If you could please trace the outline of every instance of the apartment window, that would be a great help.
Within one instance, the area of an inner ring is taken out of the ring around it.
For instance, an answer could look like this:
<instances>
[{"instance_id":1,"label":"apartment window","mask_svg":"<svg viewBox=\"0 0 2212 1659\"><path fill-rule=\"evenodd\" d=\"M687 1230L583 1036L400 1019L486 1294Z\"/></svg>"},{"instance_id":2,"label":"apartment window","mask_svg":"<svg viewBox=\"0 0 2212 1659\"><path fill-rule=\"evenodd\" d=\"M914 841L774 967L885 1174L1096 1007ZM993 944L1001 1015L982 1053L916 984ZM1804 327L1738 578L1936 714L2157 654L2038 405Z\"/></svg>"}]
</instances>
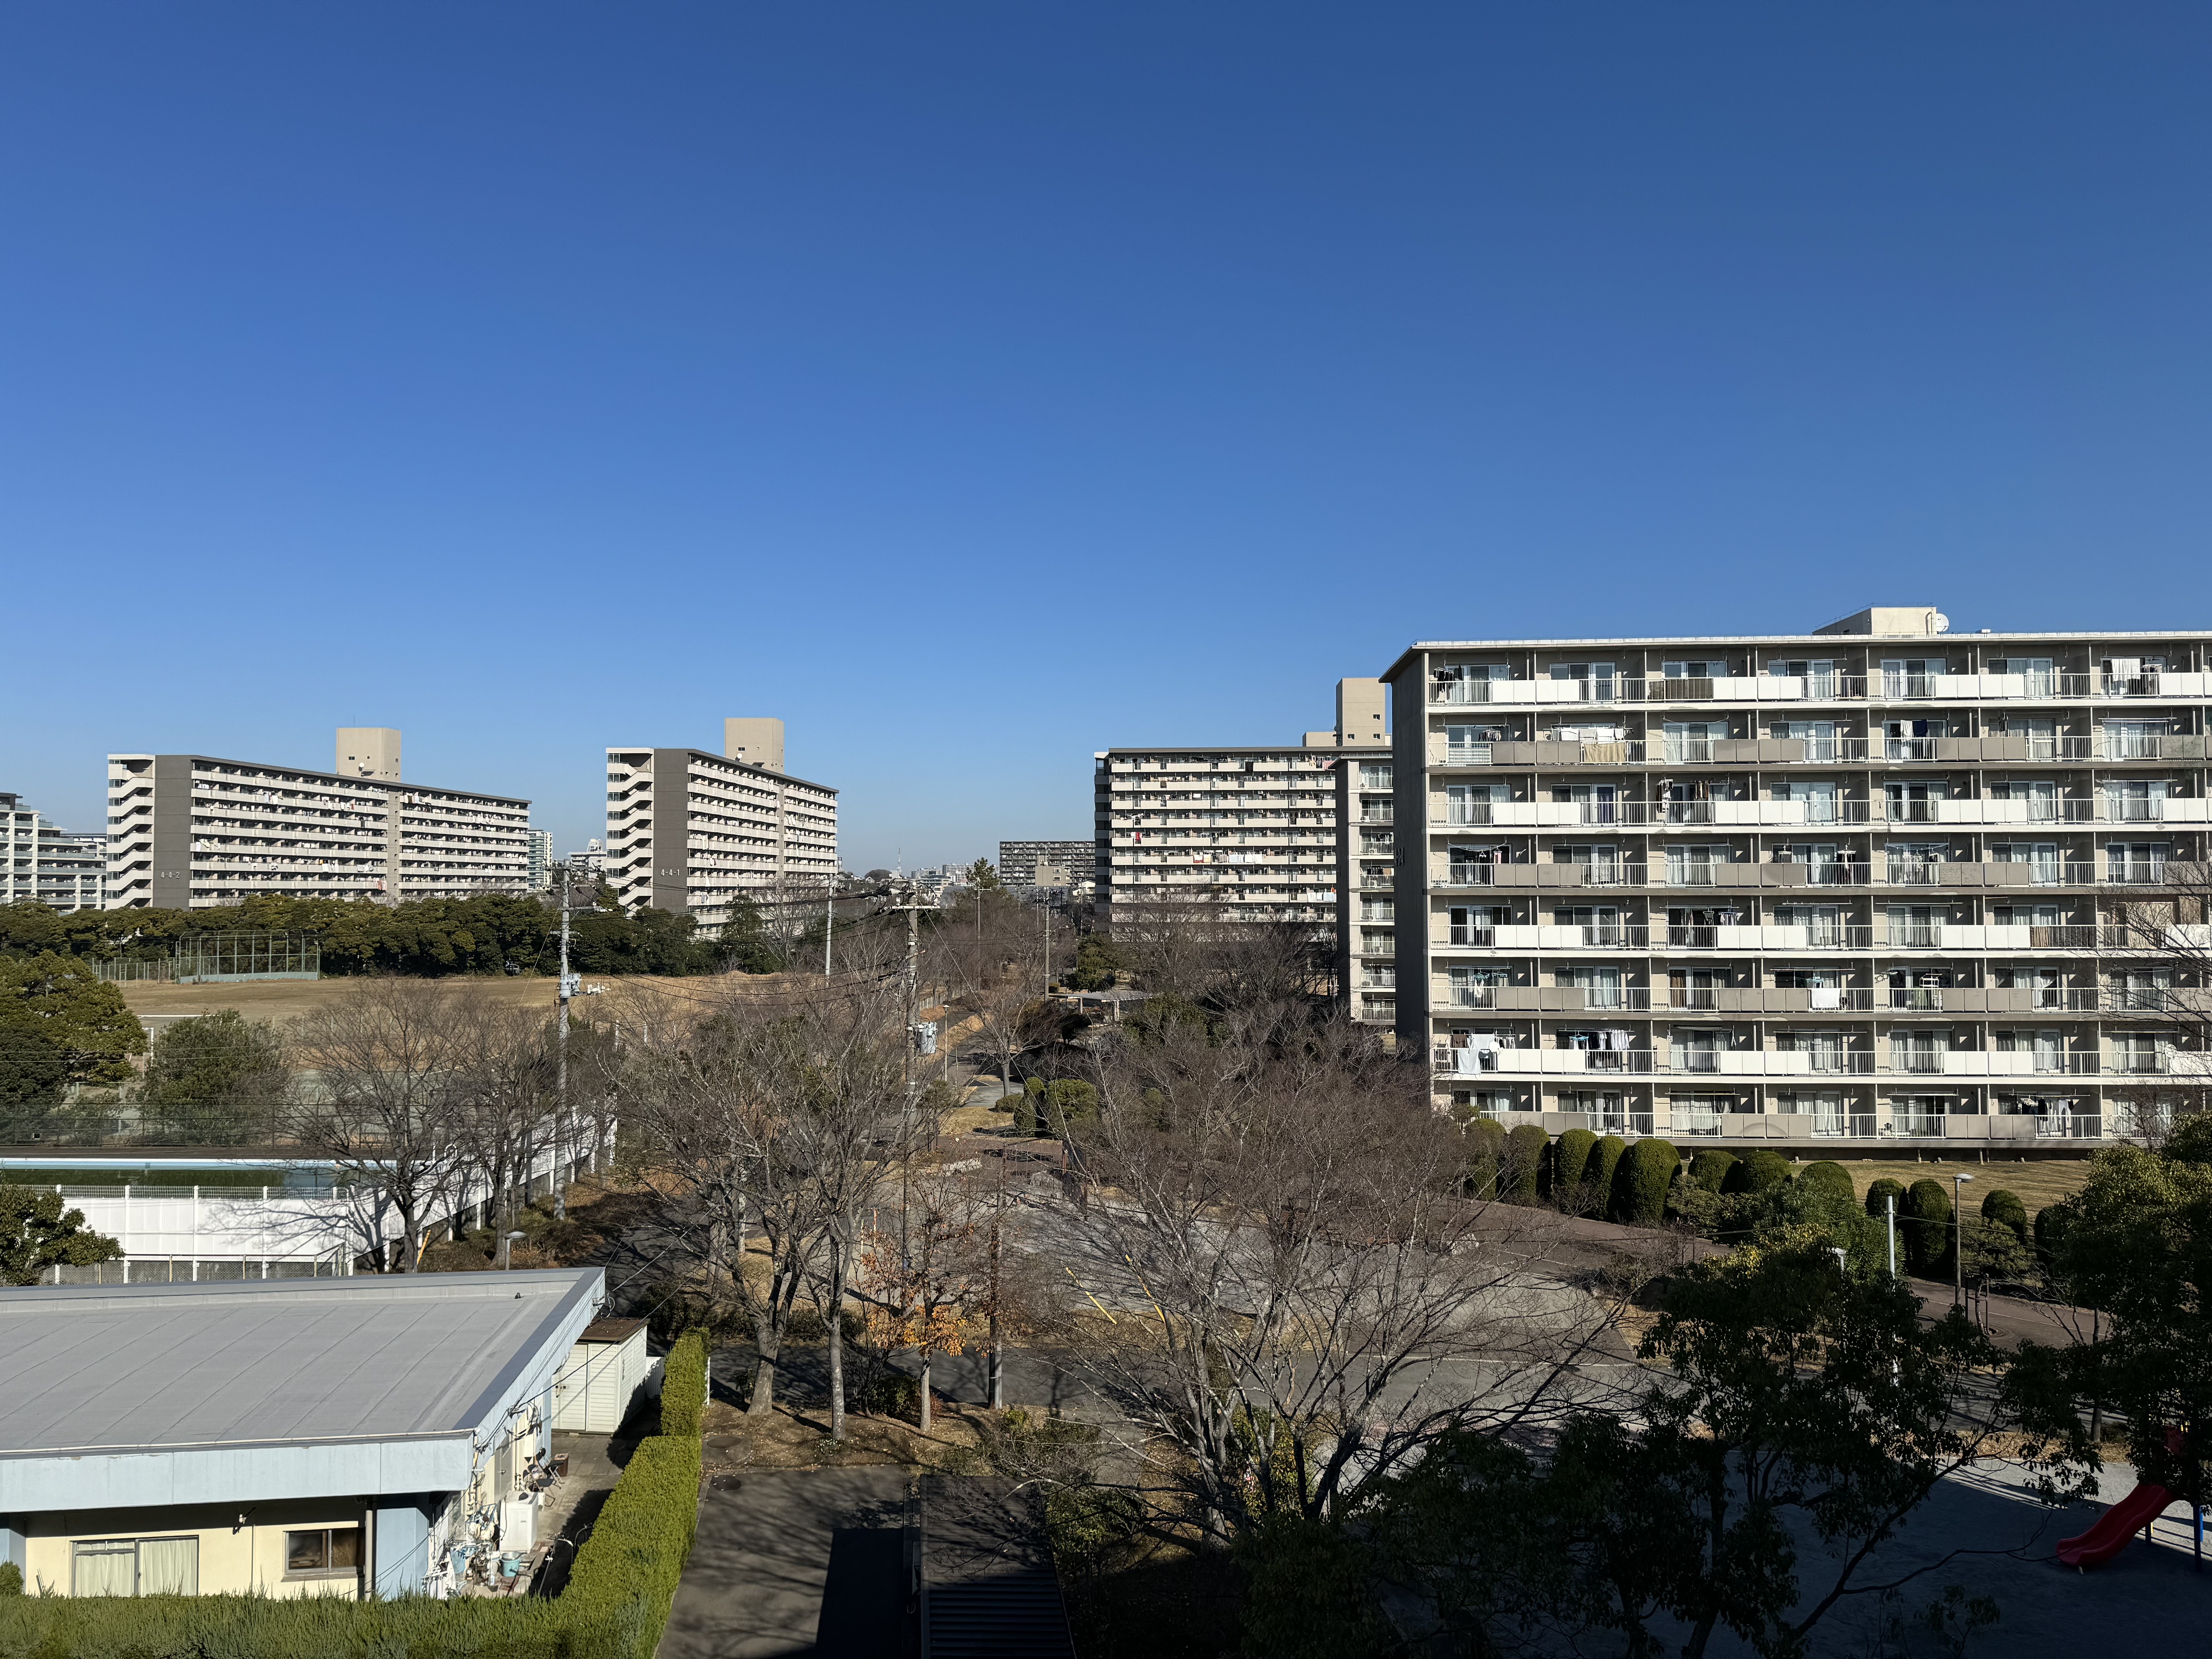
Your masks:
<instances>
[{"instance_id":1,"label":"apartment window","mask_svg":"<svg viewBox=\"0 0 2212 1659\"><path fill-rule=\"evenodd\" d=\"M1504 981L1505 970L1499 969L1455 966L1447 969L1451 1004L1462 1007L1488 1007L1496 1006L1496 988Z\"/></svg>"},{"instance_id":2,"label":"apartment window","mask_svg":"<svg viewBox=\"0 0 2212 1659\"><path fill-rule=\"evenodd\" d=\"M1735 1103L1733 1096L1711 1095L1674 1095L1670 1099L1672 1132L1678 1134L1717 1135L1722 1132L1723 1115L1734 1110Z\"/></svg>"},{"instance_id":3,"label":"apartment window","mask_svg":"<svg viewBox=\"0 0 2212 1659\"><path fill-rule=\"evenodd\" d=\"M2171 732L2171 722L2165 720L2109 720L2104 723L2104 757L2110 759L2156 758L2160 754L2161 738Z\"/></svg>"},{"instance_id":4,"label":"apartment window","mask_svg":"<svg viewBox=\"0 0 2212 1659\"><path fill-rule=\"evenodd\" d=\"M1778 1051L1808 1055L1808 1070L1816 1073L1841 1073L1846 1070L1846 1038L1841 1031L1796 1030L1782 1032L1778 1038Z\"/></svg>"},{"instance_id":5,"label":"apartment window","mask_svg":"<svg viewBox=\"0 0 2212 1659\"><path fill-rule=\"evenodd\" d=\"M1896 720L1883 722L1887 758L1894 761L1932 760L1937 758L1937 742L1950 736L1950 723L1942 717L1925 719Z\"/></svg>"},{"instance_id":6,"label":"apartment window","mask_svg":"<svg viewBox=\"0 0 2212 1659\"><path fill-rule=\"evenodd\" d=\"M1987 665L1989 672L1994 675L2017 675L2024 678L2023 696L2046 699L2056 695L2057 683L2054 659L2047 658L1993 659Z\"/></svg>"},{"instance_id":7,"label":"apartment window","mask_svg":"<svg viewBox=\"0 0 2212 1659\"><path fill-rule=\"evenodd\" d=\"M1729 730L1725 721L1662 722L1663 758L1668 763L1709 763L1713 759L1712 743L1728 738Z\"/></svg>"},{"instance_id":8,"label":"apartment window","mask_svg":"<svg viewBox=\"0 0 2212 1659\"><path fill-rule=\"evenodd\" d=\"M1491 744L1504 739L1504 727L1493 726L1448 725L1445 729L1447 745L1447 763L1452 765L1488 765L1491 762Z\"/></svg>"},{"instance_id":9,"label":"apartment window","mask_svg":"<svg viewBox=\"0 0 2212 1659\"><path fill-rule=\"evenodd\" d=\"M1886 697L1917 697L1935 695L1934 679L1949 672L1949 664L1947 659L1884 659L1881 664L1883 693Z\"/></svg>"},{"instance_id":10,"label":"apartment window","mask_svg":"<svg viewBox=\"0 0 2212 1659\"><path fill-rule=\"evenodd\" d=\"M1893 1031L1890 1037L1892 1070L1902 1073L1940 1073L1944 1067L1943 1055L1949 1045L1948 1032L1934 1030L1916 1030L1906 1032Z\"/></svg>"},{"instance_id":11,"label":"apartment window","mask_svg":"<svg viewBox=\"0 0 2212 1659\"><path fill-rule=\"evenodd\" d=\"M2162 880L2171 847L2165 842L2114 842L2106 844L2108 874L2112 880L2136 883L2154 883Z\"/></svg>"},{"instance_id":12,"label":"apartment window","mask_svg":"<svg viewBox=\"0 0 2212 1659\"><path fill-rule=\"evenodd\" d=\"M81 1540L72 1547L72 1595L197 1595L198 1591L198 1540L197 1536Z\"/></svg>"},{"instance_id":13,"label":"apartment window","mask_svg":"<svg viewBox=\"0 0 2212 1659\"><path fill-rule=\"evenodd\" d=\"M1364 762L1359 766L1359 782L1362 788L1387 789L1393 787L1393 768L1390 763Z\"/></svg>"},{"instance_id":14,"label":"apartment window","mask_svg":"<svg viewBox=\"0 0 2212 1659\"><path fill-rule=\"evenodd\" d=\"M1729 664L1723 659L1685 659L1662 662L1663 677L1668 681L1707 680L1729 677Z\"/></svg>"},{"instance_id":15,"label":"apartment window","mask_svg":"<svg viewBox=\"0 0 2212 1659\"><path fill-rule=\"evenodd\" d=\"M286 1535L286 1577L352 1575L359 1570L361 1530L357 1526L287 1531Z\"/></svg>"},{"instance_id":16,"label":"apartment window","mask_svg":"<svg viewBox=\"0 0 2212 1659\"><path fill-rule=\"evenodd\" d=\"M1832 762L1838 758L1836 721L1776 721L1773 729L1776 737L1804 743L1804 759L1813 762Z\"/></svg>"},{"instance_id":17,"label":"apartment window","mask_svg":"<svg viewBox=\"0 0 2212 1659\"><path fill-rule=\"evenodd\" d=\"M1364 966L1362 981L1363 988L1395 990L1395 969L1394 965L1370 963Z\"/></svg>"},{"instance_id":18,"label":"apartment window","mask_svg":"<svg viewBox=\"0 0 2212 1659\"><path fill-rule=\"evenodd\" d=\"M1509 792L1505 786L1480 784L1448 784L1445 789L1446 822L1449 824L1487 825L1493 822L1493 805L1509 799Z\"/></svg>"},{"instance_id":19,"label":"apartment window","mask_svg":"<svg viewBox=\"0 0 2212 1659\"><path fill-rule=\"evenodd\" d=\"M2108 781L2105 785L2106 817L2113 822L2148 822L2162 820L2168 787L2164 781Z\"/></svg>"}]
</instances>

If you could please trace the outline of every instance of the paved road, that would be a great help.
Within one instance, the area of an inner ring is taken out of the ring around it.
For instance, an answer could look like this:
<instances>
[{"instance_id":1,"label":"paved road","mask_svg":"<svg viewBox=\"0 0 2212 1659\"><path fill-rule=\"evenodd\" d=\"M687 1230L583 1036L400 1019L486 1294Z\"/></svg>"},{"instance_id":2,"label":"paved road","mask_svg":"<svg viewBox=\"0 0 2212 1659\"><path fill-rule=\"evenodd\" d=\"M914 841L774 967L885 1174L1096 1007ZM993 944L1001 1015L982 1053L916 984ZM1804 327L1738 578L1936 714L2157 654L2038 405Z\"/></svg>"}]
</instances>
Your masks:
<instances>
[{"instance_id":1,"label":"paved road","mask_svg":"<svg viewBox=\"0 0 2212 1659\"><path fill-rule=\"evenodd\" d=\"M898 1469L858 1468L815 1471L768 1471L715 1479L702 1501L696 1543L683 1577L657 1659L784 1659L787 1656L814 1656L817 1659L877 1659L898 1653L902 1609L902 1528L908 1477Z\"/></svg>"}]
</instances>

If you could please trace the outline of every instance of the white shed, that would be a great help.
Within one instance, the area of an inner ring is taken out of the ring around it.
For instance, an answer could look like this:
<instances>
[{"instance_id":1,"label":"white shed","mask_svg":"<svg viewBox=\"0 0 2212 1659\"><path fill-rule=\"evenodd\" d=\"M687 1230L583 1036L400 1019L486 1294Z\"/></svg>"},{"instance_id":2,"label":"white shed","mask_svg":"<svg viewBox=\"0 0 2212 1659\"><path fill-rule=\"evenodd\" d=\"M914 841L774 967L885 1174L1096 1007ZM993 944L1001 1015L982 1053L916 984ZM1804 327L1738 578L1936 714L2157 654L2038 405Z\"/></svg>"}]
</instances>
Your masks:
<instances>
[{"instance_id":1,"label":"white shed","mask_svg":"<svg viewBox=\"0 0 2212 1659\"><path fill-rule=\"evenodd\" d=\"M557 1374L554 1386L553 1427L559 1430L611 1433L619 1428L641 1391L647 1389L656 1366L647 1352L647 1322L640 1319L603 1319L592 1323L582 1332Z\"/></svg>"}]
</instances>

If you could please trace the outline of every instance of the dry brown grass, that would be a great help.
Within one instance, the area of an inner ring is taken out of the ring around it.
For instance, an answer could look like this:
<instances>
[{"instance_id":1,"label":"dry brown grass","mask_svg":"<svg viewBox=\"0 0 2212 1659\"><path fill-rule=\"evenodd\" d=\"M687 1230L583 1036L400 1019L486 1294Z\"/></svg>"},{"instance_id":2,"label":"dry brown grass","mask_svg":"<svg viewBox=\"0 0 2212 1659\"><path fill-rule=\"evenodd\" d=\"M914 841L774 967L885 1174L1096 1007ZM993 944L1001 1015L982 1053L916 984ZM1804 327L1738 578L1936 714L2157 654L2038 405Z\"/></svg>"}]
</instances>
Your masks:
<instances>
[{"instance_id":1,"label":"dry brown grass","mask_svg":"<svg viewBox=\"0 0 2212 1659\"><path fill-rule=\"evenodd\" d=\"M744 1469L841 1467L900 1467L915 1473L975 1473L981 1466L981 1438L968 1408L938 1401L933 1407L933 1430L927 1436L904 1420L857 1411L848 1413L848 1438L842 1443L830 1439L827 1411L799 1411L781 1404L759 1420L724 1401L708 1403L703 1421L706 1473L710 1475Z\"/></svg>"},{"instance_id":2,"label":"dry brown grass","mask_svg":"<svg viewBox=\"0 0 2212 1659\"><path fill-rule=\"evenodd\" d=\"M2011 1191L2020 1198L2031 1218L2042 1208L2073 1194L2087 1182L2090 1166L2087 1158L1980 1163L1970 1161L1917 1162L1908 1160L1837 1160L1851 1176L1856 1193L1863 1199L1871 1182L1886 1176L1908 1187L1920 1179L1931 1179L1948 1184L1955 1173L1973 1177L1966 1190L1969 1204L1978 1213L1981 1195L1996 1188Z\"/></svg>"}]
</instances>

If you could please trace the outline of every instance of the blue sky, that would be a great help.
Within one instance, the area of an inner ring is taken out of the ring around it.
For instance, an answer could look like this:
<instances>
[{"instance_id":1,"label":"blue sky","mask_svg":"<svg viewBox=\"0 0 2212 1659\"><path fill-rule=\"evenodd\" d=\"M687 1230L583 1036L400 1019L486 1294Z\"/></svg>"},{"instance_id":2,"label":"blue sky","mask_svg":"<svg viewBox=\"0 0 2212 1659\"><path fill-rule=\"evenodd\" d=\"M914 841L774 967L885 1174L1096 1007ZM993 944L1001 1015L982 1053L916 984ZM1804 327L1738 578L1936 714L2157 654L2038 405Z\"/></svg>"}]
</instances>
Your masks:
<instances>
[{"instance_id":1,"label":"blue sky","mask_svg":"<svg viewBox=\"0 0 2212 1659\"><path fill-rule=\"evenodd\" d=\"M1377 672L1413 637L1808 629L1869 603L1940 603L1959 627L2209 626L2212 18L2201 6L325 5L15 6L0 12L0 555L7 680L0 784L73 826L97 823L106 751L190 750L327 766L337 724L400 726L411 777L531 796L563 848L600 830L600 752L609 743L717 745L725 714L781 714L793 771L842 787L849 866L973 858L1002 836L1088 835L1091 752L1115 743L1280 741L1328 720L1335 678Z\"/></svg>"}]
</instances>

